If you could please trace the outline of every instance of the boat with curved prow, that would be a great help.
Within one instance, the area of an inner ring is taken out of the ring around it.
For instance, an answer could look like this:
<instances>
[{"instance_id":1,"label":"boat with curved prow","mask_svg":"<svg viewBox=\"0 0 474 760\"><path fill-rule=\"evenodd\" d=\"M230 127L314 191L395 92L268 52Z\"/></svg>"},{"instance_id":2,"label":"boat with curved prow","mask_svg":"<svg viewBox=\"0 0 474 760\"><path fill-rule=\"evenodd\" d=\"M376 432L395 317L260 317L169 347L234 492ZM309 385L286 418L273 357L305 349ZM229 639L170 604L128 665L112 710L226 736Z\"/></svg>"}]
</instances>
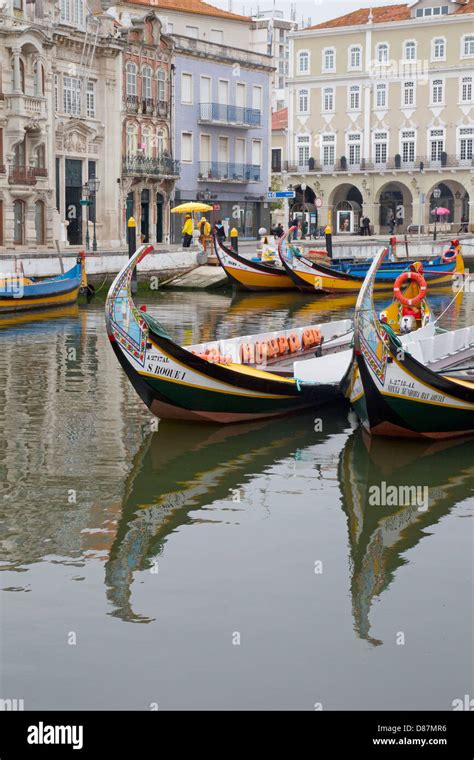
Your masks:
<instances>
[{"instance_id":1,"label":"boat with curved prow","mask_svg":"<svg viewBox=\"0 0 474 760\"><path fill-rule=\"evenodd\" d=\"M214 342L204 345L183 347L177 344L157 321L134 305L131 293L131 279L135 267L154 248L148 244L139 248L116 277L109 291L105 307L107 329L113 350L135 389L152 413L162 418L229 423L283 415L326 403L339 395L339 384L347 369L347 360L338 363L337 356L347 355L352 337L352 321L347 319L323 324ZM299 382L297 371L307 361L313 363L312 382ZM325 364L322 378L318 379L318 365L313 362L331 359L329 369Z\"/></svg>"},{"instance_id":2,"label":"boat with curved prow","mask_svg":"<svg viewBox=\"0 0 474 760\"><path fill-rule=\"evenodd\" d=\"M474 374L471 367L462 367L474 357L474 326L439 333L406 343L402 346L398 337L379 320L372 302L376 278L385 254L381 252L373 262L359 295L355 311L354 350L351 369L342 382L342 389L350 400L364 427L370 434L395 437L441 439L474 434Z\"/></svg>"},{"instance_id":3,"label":"boat with curved prow","mask_svg":"<svg viewBox=\"0 0 474 760\"><path fill-rule=\"evenodd\" d=\"M292 279L296 287L304 292L345 293L358 292L372 262L367 260L341 259L334 260L320 256L320 260L309 259L299 248L289 241L289 236L294 228L290 228L288 232L281 237L278 249L281 261L287 273ZM454 239L450 246L442 255L423 262L425 278L431 287L441 287L452 284L453 279L464 276L465 268L459 241ZM375 293L392 290L394 280L413 263L414 259L403 259L388 262L385 257L383 265L378 272L374 286ZM386 256L389 249L385 247Z\"/></svg>"},{"instance_id":4,"label":"boat with curved prow","mask_svg":"<svg viewBox=\"0 0 474 760\"><path fill-rule=\"evenodd\" d=\"M231 283L238 289L252 291L294 290L295 286L291 278L279 263L273 264L269 262L256 261L243 257L228 247L214 234L213 236L215 251L220 264L225 271Z\"/></svg>"},{"instance_id":5,"label":"boat with curved prow","mask_svg":"<svg viewBox=\"0 0 474 760\"><path fill-rule=\"evenodd\" d=\"M0 275L0 314L61 307L75 303L81 289L87 287L84 256L80 255L71 269L60 275L52 278L42 279L31 278L16 274Z\"/></svg>"}]
</instances>

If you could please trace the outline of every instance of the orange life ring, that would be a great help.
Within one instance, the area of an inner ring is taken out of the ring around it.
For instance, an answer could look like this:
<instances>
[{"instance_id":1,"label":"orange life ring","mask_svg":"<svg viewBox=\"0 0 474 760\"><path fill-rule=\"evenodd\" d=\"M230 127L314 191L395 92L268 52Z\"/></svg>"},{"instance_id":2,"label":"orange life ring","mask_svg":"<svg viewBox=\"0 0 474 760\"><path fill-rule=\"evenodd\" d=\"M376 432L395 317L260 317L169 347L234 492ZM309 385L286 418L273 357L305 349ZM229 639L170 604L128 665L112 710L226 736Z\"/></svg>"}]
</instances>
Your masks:
<instances>
[{"instance_id":1,"label":"orange life ring","mask_svg":"<svg viewBox=\"0 0 474 760\"><path fill-rule=\"evenodd\" d=\"M453 248L449 248L449 249L445 251L442 255L442 261L445 263L452 263L456 258L456 250Z\"/></svg>"},{"instance_id":2,"label":"orange life ring","mask_svg":"<svg viewBox=\"0 0 474 760\"><path fill-rule=\"evenodd\" d=\"M419 272L407 271L399 275L395 281L394 286L394 294L397 300L404 306L415 306L422 302L426 295L427 289L427 284L425 279ZM410 299L405 297L401 291L400 286L408 280L413 280L418 283L420 290L417 296Z\"/></svg>"},{"instance_id":3,"label":"orange life ring","mask_svg":"<svg viewBox=\"0 0 474 760\"><path fill-rule=\"evenodd\" d=\"M295 333L291 333L288 339L289 343L290 352L293 353L301 349L301 342L297 334Z\"/></svg>"}]
</instances>

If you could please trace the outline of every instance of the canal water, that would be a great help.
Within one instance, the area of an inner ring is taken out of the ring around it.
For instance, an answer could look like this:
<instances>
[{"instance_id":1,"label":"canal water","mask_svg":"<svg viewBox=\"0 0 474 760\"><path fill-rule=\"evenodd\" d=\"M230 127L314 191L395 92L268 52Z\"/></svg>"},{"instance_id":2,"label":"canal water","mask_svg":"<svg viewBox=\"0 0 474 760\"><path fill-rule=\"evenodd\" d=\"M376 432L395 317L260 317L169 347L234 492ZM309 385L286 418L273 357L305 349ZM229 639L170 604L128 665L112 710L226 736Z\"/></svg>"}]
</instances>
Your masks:
<instances>
[{"instance_id":1,"label":"canal water","mask_svg":"<svg viewBox=\"0 0 474 760\"><path fill-rule=\"evenodd\" d=\"M346 407L326 408L292 418L224 427L154 420L135 394L110 349L104 328L103 303L96 302L32 321L31 317L4 319L0 325L1 613L0 699L23 699L25 709L451 709L453 701L474 694L473 442L431 444L367 439ZM167 292L148 298L149 309L182 344L322 321L352 314L354 302L287 294L273 296ZM432 302L445 327L474 323L474 295L449 307L451 295L441 295ZM391 507L376 496L394 485L398 495ZM417 486L417 503L402 496L404 486Z\"/></svg>"}]
</instances>

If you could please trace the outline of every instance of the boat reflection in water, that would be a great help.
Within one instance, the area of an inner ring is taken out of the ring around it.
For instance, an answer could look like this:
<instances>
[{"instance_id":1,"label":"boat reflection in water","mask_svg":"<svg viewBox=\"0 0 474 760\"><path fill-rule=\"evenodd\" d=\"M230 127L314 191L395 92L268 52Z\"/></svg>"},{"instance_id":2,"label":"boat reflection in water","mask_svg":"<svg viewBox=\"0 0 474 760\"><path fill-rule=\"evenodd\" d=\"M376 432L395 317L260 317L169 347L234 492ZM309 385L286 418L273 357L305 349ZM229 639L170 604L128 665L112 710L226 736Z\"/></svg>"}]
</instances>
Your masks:
<instances>
[{"instance_id":1,"label":"boat reflection in water","mask_svg":"<svg viewBox=\"0 0 474 760\"><path fill-rule=\"evenodd\" d=\"M168 536L178 528L196 520L189 514L220 499L228 500L231 507L240 508L237 503L233 504L233 494L244 487L255 477L259 477L271 466L286 459L295 459L295 468L302 457L307 461L313 451L332 435L347 430L347 410L329 409L323 433L314 431L314 415L303 414L283 424L281 420L255 422L216 429L213 425L197 425L161 421L157 432L149 436L135 456L132 468L126 483L122 514L106 565L105 577L108 597L114 608L113 615L128 621L150 622L150 618L134 614L130 601L134 572L153 568L154 560L163 552Z\"/></svg>"},{"instance_id":2,"label":"boat reflection in water","mask_svg":"<svg viewBox=\"0 0 474 760\"><path fill-rule=\"evenodd\" d=\"M347 517L352 571L351 590L354 627L358 636L376 646L384 643L371 635L370 613L372 602L388 588L398 568L406 564L405 553L419 543L420 539L429 535L426 528L437 523L459 503L473 494L474 464L472 458L473 440L428 443L421 441L394 441L382 439L372 439L359 427L348 440L341 454L339 468L339 481L342 494L342 505Z\"/></svg>"},{"instance_id":3,"label":"boat reflection in water","mask_svg":"<svg viewBox=\"0 0 474 760\"><path fill-rule=\"evenodd\" d=\"M370 613L373 600L387 590L398 568L407 563L406 552L415 547L431 525L435 524L461 501L471 494L474 471L471 441L428 444L420 441L369 440L359 427L355 432L348 426L346 410L330 409L325 417L324 432L315 432L313 415L305 415L292 419L290 425L275 421L257 422L217 429L213 426L184 425L170 421L162 421L157 432L149 436L135 456L125 487L122 513L106 564L105 577L108 599L113 608L111 615L131 622L150 622L151 618L133 611L131 602L132 586L135 574L145 570L153 571L156 560L164 551L169 536L181 527L199 521L196 511L220 500L228 500L230 509L246 508L233 501L233 493L245 492L249 484L276 464L289 463L298 478L298 462L313 463L320 480L333 479L334 470L327 467L327 441L340 435L342 446L334 455L334 464L337 468L342 507L347 517L350 546L349 572L354 626L357 636L373 645L383 644L370 633ZM415 499L399 499L393 507L377 503L377 493L386 494L391 486L414 487Z\"/></svg>"}]
</instances>

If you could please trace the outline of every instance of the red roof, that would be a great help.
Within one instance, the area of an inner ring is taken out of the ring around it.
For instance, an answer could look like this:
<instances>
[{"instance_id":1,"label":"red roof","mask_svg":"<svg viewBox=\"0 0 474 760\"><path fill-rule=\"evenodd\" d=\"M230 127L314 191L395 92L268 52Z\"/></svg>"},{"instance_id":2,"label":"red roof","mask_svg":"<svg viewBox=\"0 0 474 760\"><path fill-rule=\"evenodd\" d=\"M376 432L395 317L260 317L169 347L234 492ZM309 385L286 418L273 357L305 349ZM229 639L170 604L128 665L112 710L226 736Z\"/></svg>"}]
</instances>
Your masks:
<instances>
[{"instance_id":1,"label":"red roof","mask_svg":"<svg viewBox=\"0 0 474 760\"><path fill-rule=\"evenodd\" d=\"M321 23L307 28L312 30L350 26L364 25L368 23L370 9L372 12L372 23L386 23L407 20L411 19L411 7L406 4L399 4L397 5L391 5L359 9L350 13ZM474 0L466 0L465 3L454 11L456 14L463 13L474 13Z\"/></svg>"},{"instance_id":2,"label":"red roof","mask_svg":"<svg viewBox=\"0 0 474 760\"><path fill-rule=\"evenodd\" d=\"M285 129L288 125L288 107L279 110L272 113L272 130L280 130Z\"/></svg>"},{"instance_id":3,"label":"red roof","mask_svg":"<svg viewBox=\"0 0 474 760\"><path fill-rule=\"evenodd\" d=\"M131 4L145 5L158 11L163 10L167 10L188 13L193 13L201 15L224 18L231 20L251 22L251 18L232 13L216 7L202 0L130 0Z\"/></svg>"}]
</instances>

